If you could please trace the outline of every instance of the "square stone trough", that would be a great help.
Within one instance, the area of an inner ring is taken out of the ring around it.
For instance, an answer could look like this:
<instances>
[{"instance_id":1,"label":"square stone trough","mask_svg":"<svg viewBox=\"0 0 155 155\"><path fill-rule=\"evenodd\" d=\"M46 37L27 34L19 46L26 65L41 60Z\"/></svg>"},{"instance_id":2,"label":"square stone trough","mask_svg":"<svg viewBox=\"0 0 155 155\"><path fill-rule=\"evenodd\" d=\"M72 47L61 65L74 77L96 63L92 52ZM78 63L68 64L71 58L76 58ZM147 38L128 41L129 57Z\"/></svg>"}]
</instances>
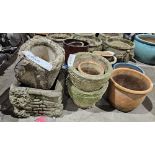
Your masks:
<instances>
[{"instance_id":1,"label":"square stone trough","mask_svg":"<svg viewBox=\"0 0 155 155\"><path fill-rule=\"evenodd\" d=\"M46 90L33 88L22 86L22 84L20 82L16 81L12 84L10 88L9 97L10 101L14 108L14 113L16 117L23 118L31 116L40 116L59 117L63 112L63 102L62 104L63 98L64 78L64 76L62 72L61 72L55 82L53 86L50 90Z\"/></svg>"}]
</instances>

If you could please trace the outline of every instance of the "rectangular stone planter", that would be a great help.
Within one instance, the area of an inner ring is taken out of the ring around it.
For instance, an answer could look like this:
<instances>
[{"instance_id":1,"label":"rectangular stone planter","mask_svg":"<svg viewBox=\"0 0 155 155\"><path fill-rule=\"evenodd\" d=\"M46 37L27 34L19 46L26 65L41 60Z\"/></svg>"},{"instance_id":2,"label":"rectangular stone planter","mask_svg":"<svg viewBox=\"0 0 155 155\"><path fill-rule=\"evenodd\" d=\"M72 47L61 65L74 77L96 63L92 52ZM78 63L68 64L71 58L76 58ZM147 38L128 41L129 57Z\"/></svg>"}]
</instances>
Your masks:
<instances>
[{"instance_id":1,"label":"rectangular stone planter","mask_svg":"<svg viewBox=\"0 0 155 155\"><path fill-rule=\"evenodd\" d=\"M21 83L20 83L16 81L12 84L10 88L9 97L10 101L14 108L14 113L17 117L21 117L38 116L42 115L52 117L56 117L60 116L63 112L63 106L62 102L63 98L64 78L63 79L64 76L62 72L61 72L58 77L56 81L55 80L55 85L53 89L49 90L38 89L34 88L26 87L22 86Z\"/></svg>"}]
</instances>

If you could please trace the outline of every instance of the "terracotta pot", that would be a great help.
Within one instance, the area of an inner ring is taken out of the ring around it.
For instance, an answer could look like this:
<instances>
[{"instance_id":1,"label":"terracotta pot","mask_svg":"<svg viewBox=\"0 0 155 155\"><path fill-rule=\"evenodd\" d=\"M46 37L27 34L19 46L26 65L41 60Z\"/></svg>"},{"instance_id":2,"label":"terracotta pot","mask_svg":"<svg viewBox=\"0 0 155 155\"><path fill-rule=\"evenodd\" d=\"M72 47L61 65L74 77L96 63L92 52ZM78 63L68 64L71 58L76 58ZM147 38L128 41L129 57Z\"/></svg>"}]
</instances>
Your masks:
<instances>
[{"instance_id":1,"label":"terracotta pot","mask_svg":"<svg viewBox=\"0 0 155 155\"><path fill-rule=\"evenodd\" d=\"M113 55L116 53L109 51L94 51L93 53L97 55L101 56L107 59L111 64L115 64L117 62L117 58Z\"/></svg>"},{"instance_id":2,"label":"terracotta pot","mask_svg":"<svg viewBox=\"0 0 155 155\"><path fill-rule=\"evenodd\" d=\"M88 61L84 62L81 62L78 66L78 70L81 72L79 73L86 74L89 76L95 76L104 74L104 70L103 66L102 66L99 64L93 61Z\"/></svg>"},{"instance_id":3,"label":"terracotta pot","mask_svg":"<svg viewBox=\"0 0 155 155\"><path fill-rule=\"evenodd\" d=\"M87 52L88 50L89 44L85 41L83 41L75 39L67 39L63 42L63 46L65 50L65 61L67 62L69 55L69 54L73 54L79 52Z\"/></svg>"},{"instance_id":4,"label":"terracotta pot","mask_svg":"<svg viewBox=\"0 0 155 155\"><path fill-rule=\"evenodd\" d=\"M132 69L126 68L120 68L113 70L110 80L110 84L108 90L108 98L114 107L121 111L126 112L132 111L134 109L140 104L143 102L147 94L152 91L153 87L153 84L151 80L145 75L139 72Z\"/></svg>"}]
</instances>

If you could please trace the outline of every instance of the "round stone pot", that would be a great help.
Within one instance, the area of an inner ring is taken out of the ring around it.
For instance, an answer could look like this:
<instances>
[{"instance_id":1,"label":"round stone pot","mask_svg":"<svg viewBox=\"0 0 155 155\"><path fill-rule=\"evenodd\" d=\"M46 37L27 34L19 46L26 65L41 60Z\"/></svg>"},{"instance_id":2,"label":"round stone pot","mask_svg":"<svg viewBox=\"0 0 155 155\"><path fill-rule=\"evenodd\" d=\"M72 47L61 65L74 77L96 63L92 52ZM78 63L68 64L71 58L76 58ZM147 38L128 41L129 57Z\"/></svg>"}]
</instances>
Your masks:
<instances>
[{"instance_id":1,"label":"round stone pot","mask_svg":"<svg viewBox=\"0 0 155 155\"><path fill-rule=\"evenodd\" d=\"M63 41L67 39L72 39L73 38L73 34L71 33L49 33L47 36L47 38L52 40L53 41L57 43L62 47L63 47Z\"/></svg>"},{"instance_id":2,"label":"round stone pot","mask_svg":"<svg viewBox=\"0 0 155 155\"><path fill-rule=\"evenodd\" d=\"M85 62L81 62L78 66L78 71L79 69L80 73L85 74L89 76L95 76L104 74L104 67L95 62L91 61L87 61Z\"/></svg>"},{"instance_id":3,"label":"round stone pot","mask_svg":"<svg viewBox=\"0 0 155 155\"><path fill-rule=\"evenodd\" d=\"M94 107L96 103L100 100L107 89L108 85L108 80L102 88L96 91L88 92L83 91L74 86L70 80L68 78L67 80L67 85L69 94L71 97L74 103L79 107L84 109L93 107L93 105Z\"/></svg>"},{"instance_id":4,"label":"round stone pot","mask_svg":"<svg viewBox=\"0 0 155 155\"><path fill-rule=\"evenodd\" d=\"M99 38L95 37L95 35L83 35L75 34L74 37L74 39L77 39L85 41L89 43L89 46L88 51L90 52L97 51L100 50L98 51L102 50L102 40Z\"/></svg>"},{"instance_id":5,"label":"round stone pot","mask_svg":"<svg viewBox=\"0 0 155 155\"><path fill-rule=\"evenodd\" d=\"M67 39L63 41L63 46L65 50L65 60L66 64L69 56L69 54L73 54L79 52L87 52L88 50L89 44L85 41L74 39Z\"/></svg>"},{"instance_id":6,"label":"round stone pot","mask_svg":"<svg viewBox=\"0 0 155 155\"><path fill-rule=\"evenodd\" d=\"M147 64L155 65L155 35L145 34L138 34L140 35L136 35L135 38L134 42L135 44L135 48L134 50L135 54L135 58L140 61Z\"/></svg>"},{"instance_id":7,"label":"round stone pot","mask_svg":"<svg viewBox=\"0 0 155 155\"><path fill-rule=\"evenodd\" d=\"M73 84L79 89L84 91L89 92L95 91L101 89L109 79L112 71L112 67L109 61L103 57L96 55L92 53L86 52L80 52L75 54L76 56L74 61L73 66L68 68L69 76L70 79ZM104 68L104 73L99 75L93 76L91 76L87 74L81 74L81 73L78 69L79 64L87 61L92 61L96 63Z\"/></svg>"},{"instance_id":8,"label":"round stone pot","mask_svg":"<svg viewBox=\"0 0 155 155\"><path fill-rule=\"evenodd\" d=\"M113 71L110 80L110 84L108 90L108 98L114 107L121 111L126 112L132 111L134 109L140 104L143 102L147 94L152 91L153 87L153 84L151 80L145 75L139 72L132 69L124 68L118 68Z\"/></svg>"},{"instance_id":9,"label":"round stone pot","mask_svg":"<svg viewBox=\"0 0 155 155\"><path fill-rule=\"evenodd\" d=\"M127 63L122 63L124 62L120 63L117 63L113 65L113 69L122 68L128 68L133 69L142 73L145 74L144 70L141 68L133 64Z\"/></svg>"},{"instance_id":10,"label":"round stone pot","mask_svg":"<svg viewBox=\"0 0 155 155\"><path fill-rule=\"evenodd\" d=\"M105 44L105 49L103 50L110 51L114 52L116 57L117 57L117 61L122 62L128 62L128 61L133 59L134 53L134 43L126 39L119 38L113 37L106 39Z\"/></svg>"},{"instance_id":11,"label":"round stone pot","mask_svg":"<svg viewBox=\"0 0 155 155\"><path fill-rule=\"evenodd\" d=\"M94 51L93 53L97 55L101 56L107 59L112 65L116 63L117 62L117 58L114 56L114 52L108 51Z\"/></svg>"}]
</instances>

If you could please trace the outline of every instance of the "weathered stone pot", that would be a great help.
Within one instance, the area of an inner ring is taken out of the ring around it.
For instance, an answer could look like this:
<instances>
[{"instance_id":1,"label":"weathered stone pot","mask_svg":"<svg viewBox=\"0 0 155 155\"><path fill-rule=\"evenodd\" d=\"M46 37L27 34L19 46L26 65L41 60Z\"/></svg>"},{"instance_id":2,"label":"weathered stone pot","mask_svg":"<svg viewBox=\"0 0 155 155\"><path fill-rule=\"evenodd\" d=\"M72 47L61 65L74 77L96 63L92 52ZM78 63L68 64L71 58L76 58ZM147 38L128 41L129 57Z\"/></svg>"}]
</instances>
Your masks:
<instances>
[{"instance_id":1,"label":"weathered stone pot","mask_svg":"<svg viewBox=\"0 0 155 155\"><path fill-rule=\"evenodd\" d=\"M69 67L68 71L69 73L69 77L71 81L78 89L89 92L101 89L109 79L112 71L112 67L109 61L106 59L100 56L98 56L94 54L86 52L80 52L74 55L76 55L76 56L72 67ZM77 68L78 68L78 66L81 62L85 62L86 61L94 61L103 67L105 67L104 69L104 73L102 75L90 76L83 74L80 73Z\"/></svg>"},{"instance_id":2,"label":"weathered stone pot","mask_svg":"<svg viewBox=\"0 0 155 155\"><path fill-rule=\"evenodd\" d=\"M78 52L82 52L86 51L84 52L88 51L89 44L85 41L74 39L66 39L65 41L64 39L63 46L65 50L65 61L67 62L69 55L69 54L73 54Z\"/></svg>"},{"instance_id":3,"label":"weathered stone pot","mask_svg":"<svg viewBox=\"0 0 155 155\"><path fill-rule=\"evenodd\" d=\"M104 73L104 66L98 64L98 63L91 61L84 61L86 62L81 62L78 66L78 71L82 74L86 74L88 76L92 76L103 75Z\"/></svg>"},{"instance_id":4,"label":"weathered stone pot","mask_svg":"<svg viewBox=\"0 0 155 155\"><path fill-rule=\"evenodd\" d=\"M133 59L134 55L134 43L128 40L120 38L110 37L112 38L108 38L105 42L105 46L106 45L104 49L104 50L109 51L110 51L114 52L116 57L117 57L117 61L122 62L128 62L128 61Z\"/></svg>"},{"instance_id":5,"label":"weathered stone pot","mask_svg":"<svg viewBox=\"0 0 155 155\"><path fill-rule=\"evenodd\" d=\"M98 51L102 50L102 40L101 39L91 35L87 35L89 36L75 34L74 37L76 39L82 40L88 42L89 44L88 52L89 51L90 52L97 51L100 50Z\"/></svg>"},{"instance_id":6,"label":"weathered stone pot","mask_svg":"<svg viewBox=\"0 0 155 155\"><path fill-rule=\"evenodd\" d=\"M155 65L155 35L145 34L138 34L140 35L136 35L135 38L134 42L135 44L135 51L134 49L135 54L135 58L144 63L148 64Z\"/></svg>"},{"instance_id":7,"label":"weathered stone pot","mask_svg":"<svg viewBox=\"0 0 155 155\"><path fill-rule=\"evenodd\" d=\"M10 88L9 97L10 101L14 108L14 113L16 116L17 117L23 117L36 116L43 115L52 117L56 117L60 116L63 112L63 105L62 103L63 97L64 79L64 75L62 74L61 73L55 83L55 85L52 89L48 90L39 89L22 86L22 84L21 83L16 81L12 84Z\"/></svg>"},{"instance_id":8,"label":"weathered stone pot","mask_svg":"<svg viewBox=\"0 0 155 155\"><path fill-rule=\"evenodd\" d=\"M108 51L94 51L93 53L97 55L101 56L107 59L112 65L116 63L117 62L117 58L114 56L114 52Z\"/></svg>"},{"instance_id":9,"label":"weathered stone pot","mask_svg":"<svg viewBox=\"0 0 155 155\"><path fill-rule=\"evenodd\" d=\"M132 111L134 109L140 104L143 102L147 94L152 91L153 87L153 84L151 80L145 75L139 72L132 69L124 68L117 68L119 69L115 69L112 73L112 75L110 79L110 82L108 90L108 98L114 107L121 111L126 112Z\"/></svg>"},{"instance_id":10,"label":"weathered stone pot","mask_svg":"<svg viewBox=\"0 0 155 155\"><path fill-rule=\"evenodd\" d=\"M47 36L47 38L52 40L53 41L57 43L62 47L63 47L63 41L67 39L72 39L73 38L73 34L71 33L49 33Z\"/></svg>"},{"instance_id":11,"label":"weathered stone pot","mask_svg":"<svg viewBox=\"0 0 155 155\"><path fill-rule=\"evenodd\" d=\"M102 88L96 91L90 92L86 92L79 89L72 84L68 78L67 83L67 85L69 94L73 100L73 101L78 107L86 109L84 108L90 108L92 107L100 100L107 89L108 85L108 81L106 82Z\"/></svg>"},{"instance_id":12,"label":"weathered stone pot","mask_svg":"<svg viewBox=\"0 0 155 155\"><path fill-rule=\"evenodd\" d=\"M43 59L53 65L51 72L43 68L37 64L29 60L25 57L26 58L21 58L20 60L17 64L15 68L15 75L18 81L26 85L27 86L40 89L50 89L54 83L54 82L57 77L62 65L63 65L65 57L64 53L64 49L62 48L57 44L50 40L45 37L37 36L35 36L35 37L29 40L20 47L19 53L20 57L22 57L22 51L30 51L35 55Z\"/></svg>"}]
</instances>

